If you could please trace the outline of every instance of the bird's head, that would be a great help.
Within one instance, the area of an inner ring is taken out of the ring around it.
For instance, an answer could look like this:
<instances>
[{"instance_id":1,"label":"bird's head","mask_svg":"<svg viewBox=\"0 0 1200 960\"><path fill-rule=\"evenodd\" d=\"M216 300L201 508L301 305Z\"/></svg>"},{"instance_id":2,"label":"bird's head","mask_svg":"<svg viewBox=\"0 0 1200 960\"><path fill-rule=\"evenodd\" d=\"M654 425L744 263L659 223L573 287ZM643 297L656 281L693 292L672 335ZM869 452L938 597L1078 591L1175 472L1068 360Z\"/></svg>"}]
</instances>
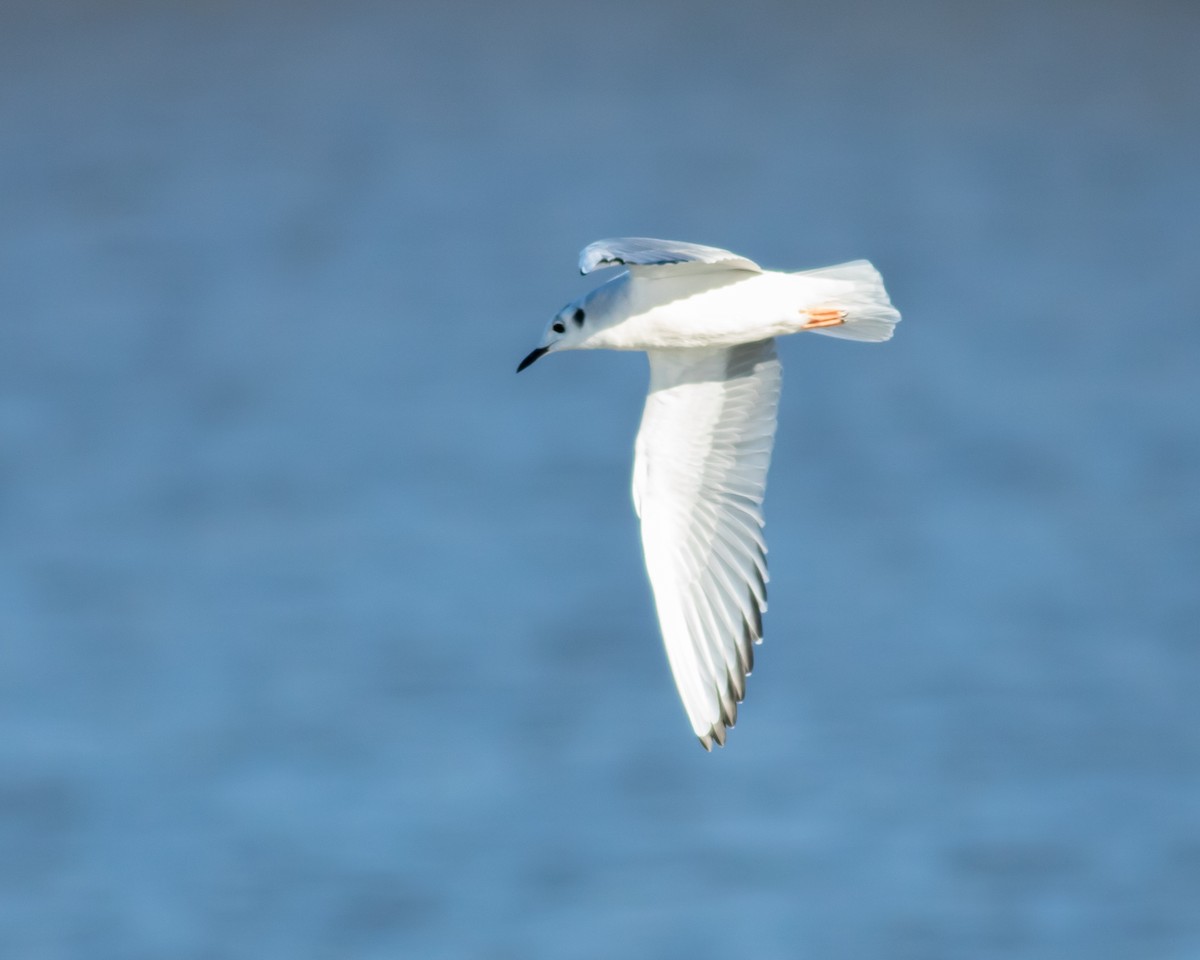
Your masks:
<instances>
[{"instance_id":1,"label":"bird's head","mask_svg":"<svg viewBox=\"0 0 1200 960\"><path fill-rule=\"evenodd\" d=\"M517 368L517 373L523 370L542 356L551 352L582 347L592 332L592 328L588 323L588 308L585 297L562 308L546 327L540 345L524 358Z\"/></svg>"},{"instance_id":2,"label":"bird's head","mask_svg":"<svg viewBox=\"0 0 1200 960\"><path fill-rule=\"evenodd\" d=\"M629 313L627 275L623 273L560 309L546 327L540 345L518 365L518 373L547 353L573 349L588 349L612 346L610 329L619 325Z\"/></svg>"}]
</instances>

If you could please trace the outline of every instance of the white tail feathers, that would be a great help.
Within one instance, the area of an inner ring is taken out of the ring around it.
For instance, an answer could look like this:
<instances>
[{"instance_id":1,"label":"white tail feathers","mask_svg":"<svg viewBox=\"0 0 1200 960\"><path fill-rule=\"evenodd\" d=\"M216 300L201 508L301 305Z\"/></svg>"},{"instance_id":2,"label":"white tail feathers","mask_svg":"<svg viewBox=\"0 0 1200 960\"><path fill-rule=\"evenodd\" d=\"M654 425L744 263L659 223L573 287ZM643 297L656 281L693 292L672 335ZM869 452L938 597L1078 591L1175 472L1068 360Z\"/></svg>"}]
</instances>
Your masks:
<instances>
[{"instance_id":1,"label":"white tail feathers","mask_svg":"<svg viewBox=\"0 0 1200 960\"><path fill-rule=\"evenodd\" d=\"M819 325L811 328L811 332L833 337L868 342L886 341L892 337L895 325L900 319L900 313L892 306L879 272L867 260L858 260L833 266L800 272L793 275L809 280L834 281L821 285L824 301L821 306L846 312L844 322L836 325ZM823 313L814 305L814 317Z\"/></svg>"}]
</instances>

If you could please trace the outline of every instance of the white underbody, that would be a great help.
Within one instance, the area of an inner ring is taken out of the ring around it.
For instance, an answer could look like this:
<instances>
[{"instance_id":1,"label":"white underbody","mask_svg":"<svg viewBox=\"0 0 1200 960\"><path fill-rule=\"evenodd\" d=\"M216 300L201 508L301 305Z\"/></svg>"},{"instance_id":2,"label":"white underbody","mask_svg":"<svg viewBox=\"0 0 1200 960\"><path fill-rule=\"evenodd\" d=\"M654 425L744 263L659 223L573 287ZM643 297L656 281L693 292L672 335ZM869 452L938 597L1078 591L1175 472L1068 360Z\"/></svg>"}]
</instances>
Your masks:
<instances>
[{"instance_id":1,"label":"white underbody","mask_svg":"<svg viewBox=\"0 0 1200 960\"><path fill-rule=\"evenodd\" d=\"M594 333L579 345L584 348L640 350L725 347L798 332L811 320L807 310L836 305L856 288L853 281L807 274L716 270L706 273L649 278L622 274L601 288L613 315L624 314L624 319Z\"/></svg>"}]
</instances>

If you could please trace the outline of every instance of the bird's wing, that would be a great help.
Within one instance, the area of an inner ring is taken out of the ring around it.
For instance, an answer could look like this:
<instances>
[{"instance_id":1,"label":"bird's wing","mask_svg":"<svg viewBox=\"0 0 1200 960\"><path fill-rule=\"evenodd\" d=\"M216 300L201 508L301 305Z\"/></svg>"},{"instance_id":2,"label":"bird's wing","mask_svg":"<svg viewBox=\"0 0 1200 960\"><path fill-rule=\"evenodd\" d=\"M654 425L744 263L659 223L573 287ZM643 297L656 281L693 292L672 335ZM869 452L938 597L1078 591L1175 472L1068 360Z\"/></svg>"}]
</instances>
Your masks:
<instances>
[{"instance_id":1,"label":"bird's wing","mask_svg":"<svg viewBox=\"0 0 1200 960\"><path fill-rule=\"evenodd\" d=\"M753 662L753 644L761 641L767 577L761 506L775 432L782 371L771 339L726 348L650 351L651 384L636 444L633 484L634 504L640 518L645 557L669 662L691 725L706 749L725 742L725 728L733 726Z\"/></svg>"},{"instance_id":2,"label":"bird's wing","mask_svg":"<svg viewBox=\"0 0 1200 960\"><path fill-rule=\"evenodd\" d=\"M580 255L579 266L582 275L599 268L620 265L628 266L633 272L646 274L719 269L761 272L761 268L754 262L722 249L684 242L635 237L598 240L584 248Z\"/></svg>"}]
</instances>

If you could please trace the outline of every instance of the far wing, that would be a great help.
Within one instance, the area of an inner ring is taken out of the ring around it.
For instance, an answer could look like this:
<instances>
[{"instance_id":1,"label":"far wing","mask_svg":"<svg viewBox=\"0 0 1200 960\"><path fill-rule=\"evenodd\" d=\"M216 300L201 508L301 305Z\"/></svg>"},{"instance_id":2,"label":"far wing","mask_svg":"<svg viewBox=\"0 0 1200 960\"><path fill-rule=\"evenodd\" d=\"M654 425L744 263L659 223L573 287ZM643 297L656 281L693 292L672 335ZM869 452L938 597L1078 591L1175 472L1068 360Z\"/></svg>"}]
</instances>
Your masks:
<instances>
[{"instance_id":1,"label":"far wing","mask_svg":"<svg viewBox=\"0 0 1200 960\"><path fill-rule=\"evenodd\" d=\"M670 267L686 270L694 270L700 267L761 272L761 268L754 262L722 249L684 242L635 237L600 240L585 247L580 256L579 267L582 275L599 268L621 265L628 266L635 272L644 267Z\"/></svg>"},{"instance_id":2,"label":"far wing","mask_svg":"<svg viewBox=\"0 0 1200 960\"><path fill-rule=\"evenodd\" d=\"M669 663L692 727L706 749L725 742L725 728L733 726L753 661L753 644L761 641L767 577L761 507L776 425L782 371L771 339L725 349L650 351L651 385L636 443L633 495L641 523L644 552Z\"/></svg>"}]
</instances>

